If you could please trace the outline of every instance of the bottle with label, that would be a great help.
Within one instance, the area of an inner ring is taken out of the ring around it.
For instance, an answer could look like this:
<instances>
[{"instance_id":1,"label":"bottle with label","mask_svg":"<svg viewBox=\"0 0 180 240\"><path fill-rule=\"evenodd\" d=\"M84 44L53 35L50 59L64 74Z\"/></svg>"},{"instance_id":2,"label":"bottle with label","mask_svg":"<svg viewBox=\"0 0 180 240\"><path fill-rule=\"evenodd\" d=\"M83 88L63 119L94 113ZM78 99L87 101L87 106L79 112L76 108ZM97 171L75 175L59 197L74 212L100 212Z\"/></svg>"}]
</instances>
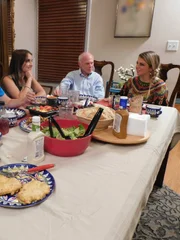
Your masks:
<instances>
[{"instance_id":1,"label":"bottle with label","mask_svg":"<svg viewBox=\"0 0 180 240\"><path fill-rule=\"evenodd\" d=\"M27 148L28 152L27 159L28 162L37 163L38 163L44 160L44 135L40 130L40 117L38 116L33 116L32 119L32 130L28 135Z\"/></svg>"},{"instance_id":2,"label":"bottle with label","mask_svg":"<svg viewBox=\"0 0 180 240\"><path fill-rule=\"evenodd\" d=\"M127 126L128 122L129 114L127 110L122 108L121 106L116 112L115 115L113 126L113 136L114 134L117 138L121 139L125 139L127 136Z\"/></svg>"}]
</instances>

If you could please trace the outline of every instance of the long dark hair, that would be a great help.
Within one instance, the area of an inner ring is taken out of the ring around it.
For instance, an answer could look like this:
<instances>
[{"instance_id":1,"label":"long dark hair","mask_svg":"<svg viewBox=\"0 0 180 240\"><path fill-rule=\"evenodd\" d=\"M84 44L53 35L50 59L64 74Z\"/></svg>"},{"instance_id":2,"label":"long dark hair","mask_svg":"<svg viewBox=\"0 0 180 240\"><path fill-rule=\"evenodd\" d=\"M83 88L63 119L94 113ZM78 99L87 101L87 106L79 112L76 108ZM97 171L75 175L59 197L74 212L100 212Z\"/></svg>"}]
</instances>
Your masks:
<instances>
[{"instance_id":1,"label":"long dark hair","mask_svg":"<svg viewBox=\"0 0 180 240\"><path fill-rule=\"evenodd\" d=\"M18 80L20 79L22 71L22 66L26 59L27 55L28 54L32 55L33 54L29 51L24 49L18 49L13 51L12 56L10 63L9 70L9 75L12 75L13 79L15 82L17 86L19 86L19 82Z\"/></svg>"}]
</instances>

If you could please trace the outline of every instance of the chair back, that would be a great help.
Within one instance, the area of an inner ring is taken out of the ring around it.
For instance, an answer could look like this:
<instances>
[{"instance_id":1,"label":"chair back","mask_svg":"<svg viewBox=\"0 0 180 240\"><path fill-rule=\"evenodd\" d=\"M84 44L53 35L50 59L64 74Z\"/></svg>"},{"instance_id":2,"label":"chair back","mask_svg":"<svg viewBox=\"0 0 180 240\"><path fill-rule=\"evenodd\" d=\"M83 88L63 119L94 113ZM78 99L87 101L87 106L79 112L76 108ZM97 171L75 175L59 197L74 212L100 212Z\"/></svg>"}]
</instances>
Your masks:
<instances>
[{"instance_id":1,"label":"chair back","mask_svg":"<svg viewBox=\"0 0 180 240\"><path fill-rule=\"evenodd\" d=\"M3 64L4 63L0 62L0 81L1 79L2 78L4 73L3 72Z\"/></svg>"},{"instance_id":2,"label":"chair back","mask_svg":"<svg viewBox=\"0 0 180 240\"><path fill-rule=\"evenodd\" d=\"M44 89L47 95L48 93L50 96L53 90L53 87L48 85L41 84L41 85Z\"/></svg>"},{"instance_id":3,"label":"chair back","mask_svg":"<svg viewBox=\"0 0 180 240\"><path fill-rule=\"evenodd\" d=\"M159 77L166 82L166 80L169 81L168 78L168 72L173 69L178 69L178 76L176 81L175 82L175 86L174 86L171 94L169 98L169 106L173 107L174 105L174 103L178 94L179 92L180 94L180 65L175 65L171 63L167 64L161 64L160 68Z\"/></svg>"},{"instance_id":4,"label":"chair back","mask_svg":"<svg viewBox=\"0 0 180 240\"><path fill-rule=\"evenodd\" d=\"M102 68L107 65L110 65L110 68L109 79L107 80L107 84L105 84L106 87L105 92L105 96L106 98L109 97L110 88L113 81L114 69L114 63L110 61L100 61L94 60L94 62L95 72L99 73L102 77Z\"/></svg>"}]
</instances>

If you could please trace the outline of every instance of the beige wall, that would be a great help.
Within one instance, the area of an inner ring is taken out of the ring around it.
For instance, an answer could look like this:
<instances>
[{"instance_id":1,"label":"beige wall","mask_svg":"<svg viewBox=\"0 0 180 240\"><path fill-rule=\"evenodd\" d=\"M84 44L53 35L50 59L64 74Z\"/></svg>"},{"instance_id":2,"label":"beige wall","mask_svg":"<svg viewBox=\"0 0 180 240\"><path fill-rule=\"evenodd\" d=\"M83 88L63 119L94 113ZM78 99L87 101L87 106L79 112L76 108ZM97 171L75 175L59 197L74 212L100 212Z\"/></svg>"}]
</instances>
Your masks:
<instances>
[{"instance_id":1,"label":"beige wall","mask_svg":"<svg viewBox=\"0 0 180 240\"><path fill-rule=\"evenodd\" d=\"M180 24L180 19L179 15L180 11L180 0L156 0L152 25L151 37L147 38L114 38L114 30L115 22L116 6L117 0L92 0L91 13L90 31L89 40L89 51L95 55L95 59L100 60L109 60L115 62L115 68L122 66L126 68L131 64L135 65L137 58L138 54L144 51L151 50L155 51L160 55L162 63L171 63L169 62L180 64L180 49L176 52L167 52L166 49L167 40L180 40L180 32L179 28ZM168 83L168 86L171 93L172 85ZM115 80L119 79L115 72L114 78ZM106 70L104 74L104 79L107 77ZM175 77L174 73L170 74Z\"/></svg>"},{"instance_id":2,"label":"beige wall","mask_svg":"<svg viewBox=\"0 0 180 240\"><path fill-rule=\"evenodd\" d=\"M87 44L86 48L91 52L92 52L97 60L109 60L114 62L117 69L120 66L129 67L130 64L135 64L139 53L149 50L154 50L161 56L161 62L166 63L170 62L180 64L180 49L176 52L167 52L166 49L167 40L180 40L180 32L179 28L180 24L180 19L179 15L180 11L180 0L155 0L155 7L151 35L149 38L114 38L115 15L116 11L116 0L89 0L91 4L91 9L89 19L89 27L87 39ZM15 0L15 29L16 33L15 48L26 48L33 52L36 64L37 60L37 0ZM107 71L106 69L103 76L105 81L107 77ZM115 73L114 80L119 79Z\"/></svg>"},{"instance_id":3,"label":"beige wall","mask_svg":"<svg viewBox=\"0 0 180 240\"><path fill-rule=\"evenodd\" d=\"M37 0L15 0L15 23L14 21L15 29L15 35L16 33L15 42L15 49L26 49L32 52L33 54L34 61L35 67L33 68L34 74L36 74L37 50L37 4Z\"/></svg>"}]
</instances>

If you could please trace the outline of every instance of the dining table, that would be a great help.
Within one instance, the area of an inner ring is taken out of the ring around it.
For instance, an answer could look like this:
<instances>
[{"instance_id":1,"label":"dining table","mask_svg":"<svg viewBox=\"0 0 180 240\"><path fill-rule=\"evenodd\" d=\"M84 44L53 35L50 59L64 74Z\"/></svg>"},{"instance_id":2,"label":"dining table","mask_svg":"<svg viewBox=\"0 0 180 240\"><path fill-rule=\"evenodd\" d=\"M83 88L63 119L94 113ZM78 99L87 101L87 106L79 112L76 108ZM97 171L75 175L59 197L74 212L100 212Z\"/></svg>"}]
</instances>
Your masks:
<instances>
[{"instance_id":1,"label":"dining table","mask_svg":"<svg viewBox=\"0 0 180 240\"><path fill-rule=\"evenodd\" d=\"M55 188L53 193L41 204L26 208L22 208L0 207L0 240L7 240L13 239L24 240L106 240L131 240L140 217L141 213L147 202L154 185L165 155L174 133L180 131L180 116L178 111L172 107L162 107L162 114L156 119L151 118L148 123L148 128L150 136L146 143L125 145L123 144L112 144L99 141L92 139L89 146L82 155L71 157L60 157L45 153L45 160L38 165L51 163L55 164L55 168L49 169L55 180ZM27 152L27 133L23 131L17 126L10 129L9 133L2 137L3 144L0 148L0 166L15 163L21 163Z\"/></svg>"}]
</instances>

